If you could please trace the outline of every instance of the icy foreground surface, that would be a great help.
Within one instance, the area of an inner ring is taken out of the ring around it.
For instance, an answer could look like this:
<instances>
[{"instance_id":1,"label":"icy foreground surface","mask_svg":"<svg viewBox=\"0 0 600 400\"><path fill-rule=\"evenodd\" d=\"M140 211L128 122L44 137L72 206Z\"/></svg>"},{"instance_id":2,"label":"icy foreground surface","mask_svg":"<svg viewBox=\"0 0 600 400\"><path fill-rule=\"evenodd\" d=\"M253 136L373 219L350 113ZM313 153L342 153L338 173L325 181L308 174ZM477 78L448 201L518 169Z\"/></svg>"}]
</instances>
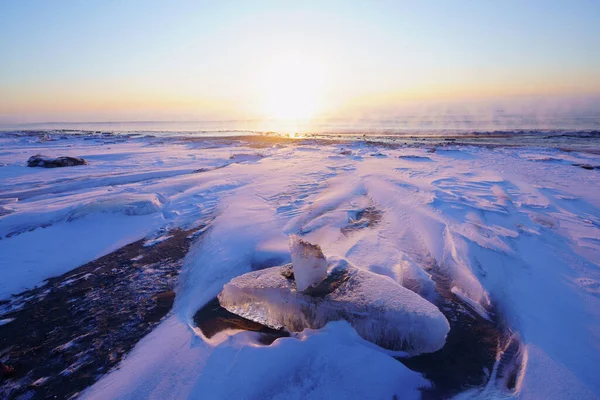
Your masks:
<instances>
[{"instance_id":1,"label":"icy foreground surface","mask_svg":"<svg viewBox=\"0 0 600 400\"><path fill-rule=\"evenodd\" d=\"M283 328L298 332L307 328L316 329L323 328L329 321L346 320L354 327L360 336L381 346L393 350L402 350L412 355L437 351L444 345L449 328L448 322L438 308L410 290L404 288L389 278L353 267L340 260L332 265L332 275L337 275L323 292L310 295L302 293L296 289L294 280L286 277L289 267L275 267L248 273L234 279L225 285L218 297L220 305L233 313L276 329Z\"/></svg>"},{"instance_id":2,"label":"icy foreground surface","mask_svg":"<svg viewBox=\"0 0 600 400\"><path fill-rule=\"evenodd\" d=\"M231 332L218 344L206 342L193 328L194 313L218 294L229 281L254 269L290 263L288 234L300 232L308 241L320 244L325 254L343 258L366 271L385 276L420 293L433 289L428 276L435 269L443 271L459 295L484 308L491 302L501 309L508 325L524 339L523 375L511 396L522 399L600 399L600 382L597 378L600 350L600 172L571 164L600 165L600 154L544 148L480 147L441 143L433 154L420 147L391 148L373 143L336 144L307 141L253 143L233 140L170 140L162 138L90 137L59 138L55 141L40 141L37 136L0 137L0 299L4 299L138 239L156 237L158 230L191 226L208 215L216 215L207 233L193 245L182 272L176 294L174 315L138 344L119 369L101 379L85 393L91 398L265 398L262 387L279 388L279 381L299 398L313 382L320 382L314 398L338 391L346 398L404 398L403 377L416 375L388 355L365 345L347 323L338 331L319 330L317 334L328 339L311 341L315 333L305 333L258 348L255 337L246 332ZM27 158L38 153L85 158L89 165L66 168L26 168ZM357 210L377 209L380 222L372 222ZM419 396L412 385L406 385L407 398ZM217 388L206 378L211 376L227 388ZM353 152L348 156L340 154L342 147ZM294 370L306 371L295 380ZM238 384L245 392L232 393Z\"/></svg>"},{"instance_id":3,"label":"icy foreground surface","mask_svg":"<svg viewBox=\"0 0 600 400\"><path fill-rule=\"evenodd\" d=\"M323 330L303 332L296 338L282 338L267 347L248 346L252 336L245 332L236 335L229 341L214 348L190 339L190 332L173 317L167 320L139 344L132 354L122 365L126 369L108 375L83 394L82 399L138 399L142 398L231 400L244 399L258 400L269 399L291 400L320 399L393 399L417 400L421 398L420 389L430 386L428 381L391 357L364 346L364 342L348 324L342 321L329 323Z\"/></svg>"},{"instance_id":4,"label":"icy foreground surface","mask_svg":"<svg viewBox=\"0 0 600 400\"><path fill-rule=\"evenodd\" d=\"M308 288L317 285L327 277L327 262L319 246L308 243L304 241L295 235L290 235L290 250L297 291L303 292Z\"/></svg>"}]
</instances>

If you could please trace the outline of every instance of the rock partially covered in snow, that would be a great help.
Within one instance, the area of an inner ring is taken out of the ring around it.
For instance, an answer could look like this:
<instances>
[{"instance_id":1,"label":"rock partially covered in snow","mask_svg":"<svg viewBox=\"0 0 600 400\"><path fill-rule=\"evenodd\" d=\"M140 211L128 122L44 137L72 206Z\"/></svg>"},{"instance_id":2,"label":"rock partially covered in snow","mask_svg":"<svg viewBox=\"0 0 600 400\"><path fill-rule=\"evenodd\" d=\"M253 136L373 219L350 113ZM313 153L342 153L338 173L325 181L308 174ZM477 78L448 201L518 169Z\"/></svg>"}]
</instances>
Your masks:
<instances>
[{"instance_id":1,"label":"rock partially covered in snow","mask_svg":"<svg viewBox=\"0 0 600 400\"><path fill-rule=\"evenodd\" d=\"M385 348L404 351L412 355L437 351L443 347L450 328L447 320L437 307L413 292L403 287L390 278L352 267L342 259L333 263L327 278L307 293L298 292L290 266L275 267L248 273L233 279L225 285L218 297L220 304L229 311L243 317L273 328L300 332L306 328L319 329L331 321L346 320L351 324L360 336Z\"/></svg>"},{"instance_id":2,"label":"rock partially covered in snow","mask_svg":"<svg viewBox=\"0 0 600 400\"><path fill-rule=\"evenodd\" d=\"M65 167L71 166L84 165L88 163L82 158L65 156L61 157L53 158L38 154L29 158L27 162L27 167L42 167L46 168Z\"/></svg>"},{"instance_id":3,"label":"rock partially covered in snow","mask_svg":"<svg viewBox=\"0 0 600 400\"><path fill-rule=\"evenodd\" d=\"M295 235L290 235L290 246L291 258L296 284L297 290L303 292L309 288L317 285L327 277L327 261L321 249L318 245L314 245L304 241L299 237Z\"/></svg>"},{"instance_id":4,"label":"rock partially covered in snow","mask_svg":"<svg viewBox=\"0 0 600 400\"><path fill-rule=\"evenodd\" d=\"M582 163L574 163L571 165L580 167L587 170L589 170L600 169L600 165L594 165Z\"/></svg>"}]
</instances>

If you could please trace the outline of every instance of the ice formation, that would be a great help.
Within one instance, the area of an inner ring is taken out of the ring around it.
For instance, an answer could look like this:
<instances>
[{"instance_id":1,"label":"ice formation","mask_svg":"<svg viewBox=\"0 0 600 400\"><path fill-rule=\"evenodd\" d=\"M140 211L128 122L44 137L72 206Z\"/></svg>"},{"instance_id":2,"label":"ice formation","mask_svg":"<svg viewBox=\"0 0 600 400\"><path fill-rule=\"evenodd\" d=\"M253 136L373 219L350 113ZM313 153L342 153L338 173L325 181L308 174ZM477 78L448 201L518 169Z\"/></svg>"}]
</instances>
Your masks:
<instances>
[{"instance_id":1,"label":"ice formation","mask_svg":"<svg viewBox=\"0 0 600 400\"><path fill-rule=\"evenodd\" d=\"M309 288L317 285L327 277L327 262L323 253L318 245L314 245L306 242L296 235L290 235L290 247L291 257L297 290L303 292Z\"/></svg>"},{"instance_id":2,"label":"ice formation","mask_svg":"<svg viewBox=\"0 0 600 400\"><path fill-rule=\"evenodd\" d=\"M225 285L218 297L220 304L231 312L273 328L300 331L306 328L321 329L328 321L347 320L361 337L388 349L405 351L412 355L436 351L443 347L449 330L449 323L438 308L413 292L401 286L389 278L353 267L343 260L335 260L326 279L306 293L298 292L290 266L275 267L248 273L233 279Z\"/></svg>"}]
</instances>

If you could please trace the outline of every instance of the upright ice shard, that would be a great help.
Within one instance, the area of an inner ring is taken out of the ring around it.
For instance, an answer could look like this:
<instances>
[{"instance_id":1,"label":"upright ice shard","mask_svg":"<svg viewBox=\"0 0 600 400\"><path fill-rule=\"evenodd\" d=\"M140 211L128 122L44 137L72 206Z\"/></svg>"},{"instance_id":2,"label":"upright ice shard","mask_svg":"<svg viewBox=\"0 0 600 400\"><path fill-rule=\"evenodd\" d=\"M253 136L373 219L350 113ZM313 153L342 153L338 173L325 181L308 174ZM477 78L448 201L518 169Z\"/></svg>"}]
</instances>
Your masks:
<instances>
[{"instance_id":1,"label":"upright ice shard","mask_svg":"<svg viewBox=\"0 0 600 400\"><path fill-rule=\"evenodd\" d=\"M327 261L321 249L318 245L314 245L304 241L296 235L290 235L290 246L291 258L296 284L297 290L303 292L309 288L317 285L327 277Z\"/></svg>"},{"instance_id":2,"label":"upright ice shard","mask_svg":"<svg viewBox=\"0 0 600 400\"><path fill-rule=\"evenodd\" d=\"M330 263L329 275L316 286L307 288L304 293L299 291L293 277L296 273L290 265L270 268L245 274L235 278L225 285L218 297L220 305L233 313L275 329L286 329L290 331L301 331L306 328L319 329L325 326L329 321L346 320L353 326L361 337L388 349L405 351L412 355L436 351L443 347L450 328L447 320L437 307L413 292L403 287L390 278L350 266L345 260L335 260Z\"/></svg>"}]
</instances>

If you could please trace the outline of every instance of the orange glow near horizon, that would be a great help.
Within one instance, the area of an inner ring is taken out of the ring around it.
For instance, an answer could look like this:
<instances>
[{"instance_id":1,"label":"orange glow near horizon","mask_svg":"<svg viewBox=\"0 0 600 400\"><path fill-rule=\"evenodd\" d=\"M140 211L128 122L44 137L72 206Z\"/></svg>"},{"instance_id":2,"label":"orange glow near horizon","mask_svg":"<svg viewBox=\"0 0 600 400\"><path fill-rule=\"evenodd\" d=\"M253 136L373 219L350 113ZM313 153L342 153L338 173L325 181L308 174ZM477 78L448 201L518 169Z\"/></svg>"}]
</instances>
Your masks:
<instances>
[{"instance_id":1,"label":"orange glow near horizon","mask_svg":"<svg viewBox=\"0 0 600 400\"><path fill-rule=\"evenodd\" d=\"M439 2L434 6L426 2L352 2L320 2L318 7L308 2L187 2L176 7L164 1L145 8L119 2L94 6L78 1L57 9L37 0L46 9L34 25L28 23L35 9L17 1L0 12L0 41L3 46L3 65L0 71L0 121L50 121L199 120L219 121L260 120L274 125L300 129L318 118L357 118L365 115L392 116L419 102L485 101L502 97L509 106L515 96L569 97L590 95L600 99L600 54L594 51L599 31L591 6L569 7L566 1L555 14L551 7L516 10L499 2Z\"/></svg>"},{"instance_id":2,"label":"orange glow near horizon","mask_svg":"<svg viewBox=\"0 0 600 400\"><path fill-rule=\"evenodd\" d=\"M325 69L286 60L267 66L256 81L257 89L239 96L212 98L185 94L152 92L129 93L115 92L87 96L76 91L59 96L31 95L22 95L0 99L0 117L35 115L39 121L63 121L176 120L261 120L275 129L290 132L303 130L312 119L356 117L360 112L383 115L393 110L400 113L416 104L456 104L464 102L487 102L493 100L504 100L508 103L527 97L535 99L587 96L597 97L596 87L588 86L569 87L532 85L465 85L430 87L418 86L387 92L356 93L352 96L340 86L335 90L329 89L328 76Z\"/></svg>"},{"instance_id":3,"label":"orange glow near horizon","mask_svg":"<svg viewBox=\"0 0 600 400\"><path fill-rule=\"evenodd\" d=\"M600 88L583 80L569 84L532 82L465 83L424 84L426 77L413 76L415 83L390 82L388 88L381 88L380 79L372 78L378 88L370 90L369 85L350 81L337 75L340 65L308 52L278 54L271 60L254 67L246 79L253 83L221 93L217 90L206 93L174 87L154 88L140 86L88 85L74 86L60 90L53 88L49 91L39 90L32 92L24 88L0 98L0 116L31 121L116 121L139 120L261 120L268 129L291 132L307 130L312 119L327 118L354 118L364 114L386 115L392 111L401 113L415 104L436 103L482 102L504 98L507 103L526 96L542 98L581 95L597 96Z\"/></svg>"}]
</instances>

